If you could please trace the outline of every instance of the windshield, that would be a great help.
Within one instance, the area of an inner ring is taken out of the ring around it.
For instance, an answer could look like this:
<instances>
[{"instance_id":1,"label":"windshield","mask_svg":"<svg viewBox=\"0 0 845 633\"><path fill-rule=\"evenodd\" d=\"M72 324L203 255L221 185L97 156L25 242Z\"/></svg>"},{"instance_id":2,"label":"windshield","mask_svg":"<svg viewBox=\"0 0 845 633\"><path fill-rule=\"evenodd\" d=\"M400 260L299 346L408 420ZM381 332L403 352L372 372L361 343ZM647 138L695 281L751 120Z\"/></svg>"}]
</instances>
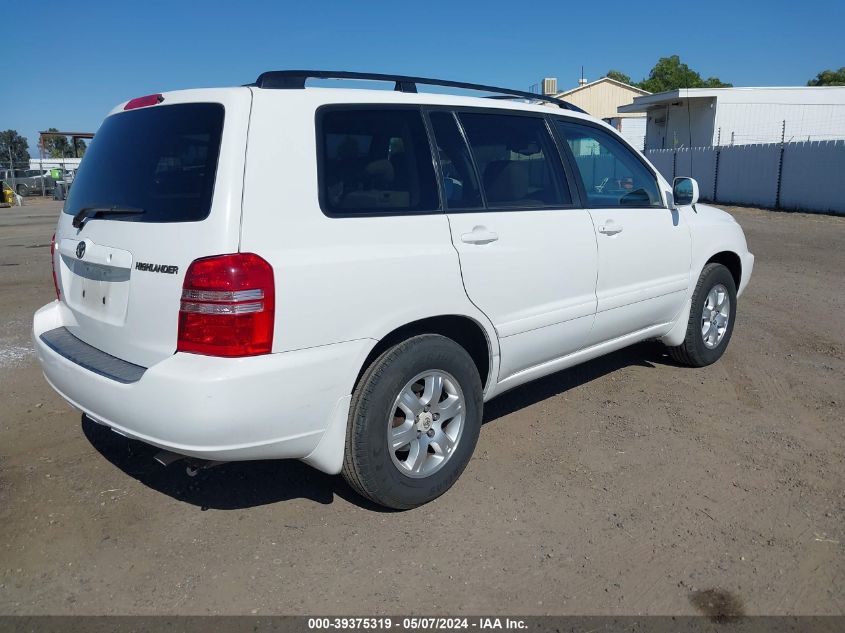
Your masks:
<instances>
[{"instance_id":1,"label":"windshield","mask_svg":"<svg viewBox=\"0 0 845 633\"><path fill-rule=\"evenodd\" d=\"M203 220L210 212L225 110L221 104L205 103L192 103L150 107L111 116L106 119L87 150L69 193L63 212L74 215L85 207L128 207L144 209L144 215L111 215L108 220L146 222L182 222Z\"/></svg>"}]
</instances>

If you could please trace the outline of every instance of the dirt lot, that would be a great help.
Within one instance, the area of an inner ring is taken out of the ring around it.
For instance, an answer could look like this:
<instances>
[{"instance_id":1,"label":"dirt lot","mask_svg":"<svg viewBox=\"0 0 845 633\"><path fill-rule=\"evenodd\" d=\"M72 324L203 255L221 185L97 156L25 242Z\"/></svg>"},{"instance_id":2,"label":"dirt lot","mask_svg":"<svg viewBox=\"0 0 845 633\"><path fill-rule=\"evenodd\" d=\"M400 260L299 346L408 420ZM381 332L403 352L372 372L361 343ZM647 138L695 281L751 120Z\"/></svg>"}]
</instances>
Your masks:
<instances>
[{"instance_id":1,"label":"dirt lot","mask_svg":"<svg viewBox=\"0 0 845 633\"><path fill-rule=\"evenodd\" d=\"M701 370L676 367L656 344L644 344L513 391L488 404L477 453L453 491L426 507L403 513L384 512L361 501L343 482L291 461L230 464L189 479L178 465L165 469L152 462L153 449L88 425L45 384L30 348L29 331L32 311L53 298L48 245L58 211L57 203L28 201L27 207L0 211L0 614L424 613L429 614L694 614L713 590L747 614L845 614L845 327L845 218L731 209L744 227L757 262L729 350L717 365Z\"/></svg>"}]
</instances>

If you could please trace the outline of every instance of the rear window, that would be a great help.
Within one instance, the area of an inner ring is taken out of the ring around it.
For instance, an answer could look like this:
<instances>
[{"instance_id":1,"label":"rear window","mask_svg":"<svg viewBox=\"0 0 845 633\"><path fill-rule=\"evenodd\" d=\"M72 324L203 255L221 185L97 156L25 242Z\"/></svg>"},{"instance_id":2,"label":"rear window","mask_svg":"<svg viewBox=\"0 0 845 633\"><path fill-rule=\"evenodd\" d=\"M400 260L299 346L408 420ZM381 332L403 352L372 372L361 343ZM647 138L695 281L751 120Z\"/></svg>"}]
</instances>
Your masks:
<instances>
[{"instance_id":1,"label":"rear window","mask_svg":"<svg viewBox=\"0 0 845 633\"><path fill-rule=\"evenodd\" d=\"M431 152L420 109L372 109L354 108L350 109L330 109L323 112L320 119L318 142L322 144L320 169L321 207L329 214L353 215L360 214L387 214L425 212L439 209L439 200Z\"/></svg>"},{"instance_id":2,"label":"rear window","mask_svg":"<svg viewBox=\"0 0 845 633\"><path fill-rule=\"evenodd\" d=\"M210 212L224 118L224 108L221 104L193 103L150 107L111 116L106 119L88 149L72 185L64 210L73 216L86 207L127 207L143 209L144 214L109 216L109 220L148 222L186 222L203 220Z\"/></svg>"}]
</instances>

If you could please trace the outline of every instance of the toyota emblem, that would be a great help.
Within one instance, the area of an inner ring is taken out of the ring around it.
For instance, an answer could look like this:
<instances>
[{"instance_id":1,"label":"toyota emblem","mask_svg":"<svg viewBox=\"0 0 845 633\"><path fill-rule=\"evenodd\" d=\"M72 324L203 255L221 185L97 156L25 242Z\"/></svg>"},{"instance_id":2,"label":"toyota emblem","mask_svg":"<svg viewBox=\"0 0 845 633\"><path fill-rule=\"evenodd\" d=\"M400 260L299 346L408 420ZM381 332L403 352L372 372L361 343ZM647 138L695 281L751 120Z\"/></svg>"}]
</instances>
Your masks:
<instances>
[{"instance_id":1,"label":"toyota emblem","mask_svg":"<svg viewBox=\"0 0 845 633\"><path fill-rule=\"evenodd\" d=\"M85 253L86 247L85 241L81 241L77 244L76 249L76 255L79 259L83 258Z\"/></svg>"}]
</instances>

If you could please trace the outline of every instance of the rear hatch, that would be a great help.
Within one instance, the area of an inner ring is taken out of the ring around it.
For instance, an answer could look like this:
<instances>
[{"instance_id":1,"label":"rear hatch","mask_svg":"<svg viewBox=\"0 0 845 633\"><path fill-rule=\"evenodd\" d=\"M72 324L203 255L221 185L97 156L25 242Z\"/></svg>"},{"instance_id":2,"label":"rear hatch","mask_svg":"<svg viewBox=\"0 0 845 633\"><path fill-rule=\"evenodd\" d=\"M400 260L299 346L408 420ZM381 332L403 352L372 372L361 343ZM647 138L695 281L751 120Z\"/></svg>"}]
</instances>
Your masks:
<instances>
[{"instance_id":1,"label":"rear hatch","mask_svg":"<svg viewBox=\"0 0 845 633\"><path fill-rule=\"evenodd\" d=\"M176 351L181 289L186 270L194 259L238 251L245 152L252 92L246 87L166 93L122 104L107 117L86 152L58 221L55 263L61 299L70 312L66 326L75 337L113 356L148 368Z\"/></svg>"}]
</instances>

